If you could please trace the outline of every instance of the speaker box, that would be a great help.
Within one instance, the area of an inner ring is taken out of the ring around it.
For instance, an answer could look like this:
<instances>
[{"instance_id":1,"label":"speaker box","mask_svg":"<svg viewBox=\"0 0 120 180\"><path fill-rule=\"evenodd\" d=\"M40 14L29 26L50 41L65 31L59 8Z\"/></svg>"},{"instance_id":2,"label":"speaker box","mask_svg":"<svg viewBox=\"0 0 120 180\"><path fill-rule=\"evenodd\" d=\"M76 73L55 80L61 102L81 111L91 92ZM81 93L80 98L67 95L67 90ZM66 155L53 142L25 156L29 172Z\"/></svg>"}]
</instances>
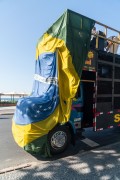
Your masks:
<instances>
[{"instance_id":1,"label":"speaker box","mask_svg":"<svg viewBox=\"0 0 120 180\"><path fill-rule=\"evenodd\" d=\"M105 39L99 37L98 40L98 49L104 51L105 41ZM104 32L100 31L96 32L99 34L97 35L100 35L104 37L105 37L105 36Z\"/></svg>"}]
</instances>

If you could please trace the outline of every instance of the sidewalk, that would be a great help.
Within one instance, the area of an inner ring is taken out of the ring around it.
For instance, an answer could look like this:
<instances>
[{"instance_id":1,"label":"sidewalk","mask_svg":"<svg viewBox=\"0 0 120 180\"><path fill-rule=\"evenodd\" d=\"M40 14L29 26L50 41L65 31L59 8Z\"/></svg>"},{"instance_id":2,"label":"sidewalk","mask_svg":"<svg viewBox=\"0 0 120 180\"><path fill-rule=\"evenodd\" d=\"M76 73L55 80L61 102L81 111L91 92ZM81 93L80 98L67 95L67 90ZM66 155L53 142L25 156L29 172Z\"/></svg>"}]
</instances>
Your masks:
<instances>
[{"instance_id":1,"label":"sidewalk","mask_svg":"<svg viewBox=\"0 0 120 180\"><path fill-rule=\"evenodd\" d=\"M0 107L0 115L14 114L14 113L16 106L10 106L6 107Z\"/></svg>"},{"instance_id":2,"label":"sidewalk","mask_svg":"<svg viewBox=\"0 0 120 180\"><path fill-rule=\"evenodd\" d=\"M108 146L97 148L88 152L78 153L78 154L62 158L55 160L44 161L38 160L38 162L35 162L21 166L15 168L15 167L9 169L5 171L1 171L0 174L0 180L34 180L64 180L62 179L69 180L116 180L120 180L120 142L118 143L112 144Z\"/></svg>"}]
</instances>

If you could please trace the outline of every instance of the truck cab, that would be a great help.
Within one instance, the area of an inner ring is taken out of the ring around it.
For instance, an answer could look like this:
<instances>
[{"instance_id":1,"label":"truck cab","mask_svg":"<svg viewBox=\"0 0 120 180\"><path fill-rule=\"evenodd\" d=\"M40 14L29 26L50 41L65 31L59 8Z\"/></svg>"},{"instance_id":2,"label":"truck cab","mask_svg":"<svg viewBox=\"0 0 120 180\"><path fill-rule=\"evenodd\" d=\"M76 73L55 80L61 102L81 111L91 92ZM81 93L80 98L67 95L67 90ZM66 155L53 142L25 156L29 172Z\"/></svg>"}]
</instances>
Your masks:
<instances>
[{"instance_id":1,"label":"truck cab","mask_svg":"<svg viewBox=\"0 0 120 180\"><path fill-rule=\"evenodd\" d=\"M84 104L83 89L83 84L81 83L78 88L78 90L74 99L73 98L72 106L71 110L70 121L74 128L74 131L81 128L81 123L83 119L83 108Z\"/></svg>"}]
</instances>

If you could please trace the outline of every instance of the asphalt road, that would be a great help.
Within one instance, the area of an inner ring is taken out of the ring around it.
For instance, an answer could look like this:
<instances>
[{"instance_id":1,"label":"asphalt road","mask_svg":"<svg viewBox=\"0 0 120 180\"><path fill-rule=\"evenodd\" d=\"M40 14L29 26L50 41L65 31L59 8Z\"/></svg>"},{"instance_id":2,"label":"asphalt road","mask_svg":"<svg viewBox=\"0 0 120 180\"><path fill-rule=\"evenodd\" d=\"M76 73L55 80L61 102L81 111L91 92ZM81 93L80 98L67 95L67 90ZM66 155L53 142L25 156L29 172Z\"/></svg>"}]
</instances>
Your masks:
<instances>
[{"instance_id":1,"label":"asphalt road","mask_svg":"<svg viewBox=\"0 0 120 180\"><path fill-rule=\"evenodd\" d=\"M0 170L6 168L21 165L27 163L37 162L38 163L44 163L45 161L38 156L35 157L29 154L19 147L14 141L11 130L12 120L12 115L1 115L0 118ZM67 151L60 155L53 158L50 160L59 160L63 158L68 158L72 156L75 157L79 154L88 153L92 150L96 150L97 148L112 144L120 141L120 128L109 129L107 130L97 132L93 132L91 128L87 129L86 129L84 133L83 132L84 137L81 141L79 137L77 137L77 139L76 144L74 148L71 144Z\"/></svg>"},{"instance_id":2,"label":"asphalt road","mask_svg":"<svg viewBox=\"0 0 120 180\"><path fill-rule=\"evenodd\" d=\"M33 161L35 161L35 158L31 156L31 155L27 153L15 143L12 134L11 129L12 123L12 119L13 115L0 115L0 169L2 169L13 166L18 166L16 165L22 164Z\"/></svg>"}]
</instances>

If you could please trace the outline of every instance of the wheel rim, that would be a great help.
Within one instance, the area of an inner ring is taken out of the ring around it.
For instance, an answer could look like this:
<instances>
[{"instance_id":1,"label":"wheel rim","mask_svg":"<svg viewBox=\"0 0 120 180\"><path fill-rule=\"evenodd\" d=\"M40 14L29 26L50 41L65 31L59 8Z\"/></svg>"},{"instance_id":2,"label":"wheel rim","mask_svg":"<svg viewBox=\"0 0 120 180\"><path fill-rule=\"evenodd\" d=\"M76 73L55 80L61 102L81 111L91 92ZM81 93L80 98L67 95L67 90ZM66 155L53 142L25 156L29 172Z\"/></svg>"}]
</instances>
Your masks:
<instances>
[{"instance_id":1,"label":"wheel rim","mask_svg":"<svg viewBox=\"0 0 120 180\"><path fill-rule=\"evenodd\" d=\"M61 131L58 131L52 135L51 140L51 146L54 148L62 148L64 145L66 141L67 137L65 132Z\"/></svg>"}]
</instances>

